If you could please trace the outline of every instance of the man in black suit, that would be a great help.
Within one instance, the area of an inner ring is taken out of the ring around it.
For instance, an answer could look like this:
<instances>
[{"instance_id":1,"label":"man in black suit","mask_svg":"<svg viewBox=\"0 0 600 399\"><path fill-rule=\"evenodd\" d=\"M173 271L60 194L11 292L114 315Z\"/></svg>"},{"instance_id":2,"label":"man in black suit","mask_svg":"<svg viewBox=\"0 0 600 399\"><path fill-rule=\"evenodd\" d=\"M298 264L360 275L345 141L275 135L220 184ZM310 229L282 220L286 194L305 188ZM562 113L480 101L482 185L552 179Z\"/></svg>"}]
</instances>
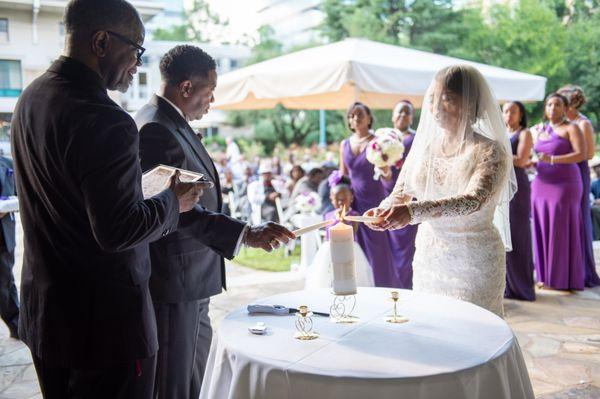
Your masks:
<instances>
[{"instance_id":1,"label":"man in black suit","mask_svg":"<svg viewBox=\"0 0 600 399\"><path fill-rule=\"evenodd\" d=\"M158 399L179 399L198 398L212 336L208 310L210 296L220 293L225 284L224 257L230 259L234 257L242 244L262 248L268 251L293 237L292 233L280 225L270 223L253 227L221 213L222 199L218 173L199 136L195 134L188 122L202 117L209 110L216 84L216 64L210 56L197 47L184 45L173 48L161 60L160 66L163 83L160 91L135 116L140 133L140 155L143 170L151 169L158 164L165 164L201 173L215 184L214 189L206 190L199 203L191 212L180 215L178 231L150 245L152 268L150 286L156 312L159 342L156 387Z\"/></svg>"},{"instance_id":2,"label":"man in black suit","mask_svg":"<svg viewBox=\"0 0 600 399\"><path fill-rule=\"evenodd\" d=\"M15 242L15 223L14 214L10 212L0 212L0 315L9 328L10 337L18 340L18 322L19 306L18 297L13 274ZM15 188L12 161L6 157L0 156L0 201L8 197L15 195Z\"/></svg>"},{"instance_id":3,"label":"man in black suit","mask_svg":"<svg viewBox=\"0 0 600 399\"><path fill-rule=\"evenodd\" d=\"M11 130L17 189L24 232L24 247L19 334L31 351L44 398L152 398L157 348L156 323L149 290L150 262L148 243L177 230L179 213L191 210L201 194L199 184L179 182L178 172L171 179L169 188L144 201L141 186L141 170L139 162L139 136L133 119L108 97L107 89L126 91L141 61L144 31L142 22L135 8L125 0L71 0L66 7L64 21L67 34L65 53L23 92L16 107Z\"/></svg>"}]
</instances>

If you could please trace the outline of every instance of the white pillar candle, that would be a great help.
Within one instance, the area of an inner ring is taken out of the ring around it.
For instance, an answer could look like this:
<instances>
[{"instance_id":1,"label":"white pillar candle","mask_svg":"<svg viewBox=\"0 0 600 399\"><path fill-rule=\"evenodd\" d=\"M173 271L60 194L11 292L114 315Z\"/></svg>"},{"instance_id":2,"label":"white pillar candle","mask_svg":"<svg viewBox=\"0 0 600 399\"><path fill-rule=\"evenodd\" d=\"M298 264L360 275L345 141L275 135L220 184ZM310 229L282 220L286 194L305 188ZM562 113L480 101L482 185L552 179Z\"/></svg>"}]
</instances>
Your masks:
<instances>
[{"instance_id":1,"label":"white pillar candle","mask_svg":"<svg viewBox=\"0 0 600 399\"><path fill-rule=\"evenodd\" d=\"M329 230L330 236L331 262L333 277L332 285L333 293L337 295L352 295L356 294L356 278L354 254L354 245L353 230L352 226L340 222Z\"/></svg>"}]
</instances>

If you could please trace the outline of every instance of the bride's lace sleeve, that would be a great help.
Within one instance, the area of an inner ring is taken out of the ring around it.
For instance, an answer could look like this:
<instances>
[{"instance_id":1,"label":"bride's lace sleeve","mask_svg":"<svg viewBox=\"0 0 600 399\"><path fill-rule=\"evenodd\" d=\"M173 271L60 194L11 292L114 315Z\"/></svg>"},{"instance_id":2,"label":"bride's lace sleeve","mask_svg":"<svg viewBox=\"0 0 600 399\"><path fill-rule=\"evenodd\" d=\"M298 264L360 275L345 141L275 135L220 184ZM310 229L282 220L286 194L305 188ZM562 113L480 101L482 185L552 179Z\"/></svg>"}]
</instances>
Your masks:
<instances>
[{"instance_id":1,"label":"bride's lace sleeve","mask_svg":"<svg viewBox=\"0 0 600 399\"><path fill-rule=\"evenodd\" d=\"M464 194L454 197L437 200L428 200L412 202L408 204L409 210L412 215L411 224L415 224L436 218L468 215L477 211L487 202L491 199L497 190L499 185L504 179L507 172L507 164L504 152L496 143L485 144L480 146L476 169L470 179Z\"/></svg>"},{"instance_id":2,"label":"bride's lace sleeve","mask_svg":"<svg viewBox=\"0 0 600 399\"><path fill-rule=\"evenodd\" d=\"M392 191L388 197L387 197L380 203L379 208L387 209L394 205L402 204L407 202L411 200L413 197L404 193L404 183L399 177Z\"/></svg>"}]
</instances>

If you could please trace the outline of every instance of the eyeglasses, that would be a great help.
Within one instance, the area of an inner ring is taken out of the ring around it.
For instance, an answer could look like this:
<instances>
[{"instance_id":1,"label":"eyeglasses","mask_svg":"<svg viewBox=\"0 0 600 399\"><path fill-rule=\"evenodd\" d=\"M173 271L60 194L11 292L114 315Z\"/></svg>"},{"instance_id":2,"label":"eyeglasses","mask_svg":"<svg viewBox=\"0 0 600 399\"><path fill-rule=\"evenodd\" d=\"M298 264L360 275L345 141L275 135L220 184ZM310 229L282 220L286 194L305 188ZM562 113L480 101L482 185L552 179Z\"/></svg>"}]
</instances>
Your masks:
<instances>
[{"instance_id":1,"label":"eyeglasses","mask_svg":"<svg viewBox=\"0 0 600 399\"><path fill-rule=\"evenodd\" d=\"M137 53L137 60L139 64L142 64L142 57L146 49L124 36L113 31L106 31L111 35L113 35L120 40L125 43L132 46L136 49Z\"/></svg>"}]
</instances>

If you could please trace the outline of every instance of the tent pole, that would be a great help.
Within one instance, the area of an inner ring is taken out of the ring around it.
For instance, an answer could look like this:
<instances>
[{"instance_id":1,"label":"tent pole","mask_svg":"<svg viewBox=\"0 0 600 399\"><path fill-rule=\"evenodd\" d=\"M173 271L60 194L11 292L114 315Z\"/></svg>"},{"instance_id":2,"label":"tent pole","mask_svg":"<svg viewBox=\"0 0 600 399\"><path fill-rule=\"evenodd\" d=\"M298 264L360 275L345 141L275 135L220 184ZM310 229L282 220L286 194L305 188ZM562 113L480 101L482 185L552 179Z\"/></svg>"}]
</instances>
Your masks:
<instances>
[{"instance_id":1,"label":"tent pole","mask_svg":"<svg viewBox=\"0 0 600 399\"><path fill-rule=\"evenodd\" d=\"M325 110L321 109L319 112L320 128L320 135L319 146L323 148L326 147L326 115Z\"/></svg>"}]
</instances>

